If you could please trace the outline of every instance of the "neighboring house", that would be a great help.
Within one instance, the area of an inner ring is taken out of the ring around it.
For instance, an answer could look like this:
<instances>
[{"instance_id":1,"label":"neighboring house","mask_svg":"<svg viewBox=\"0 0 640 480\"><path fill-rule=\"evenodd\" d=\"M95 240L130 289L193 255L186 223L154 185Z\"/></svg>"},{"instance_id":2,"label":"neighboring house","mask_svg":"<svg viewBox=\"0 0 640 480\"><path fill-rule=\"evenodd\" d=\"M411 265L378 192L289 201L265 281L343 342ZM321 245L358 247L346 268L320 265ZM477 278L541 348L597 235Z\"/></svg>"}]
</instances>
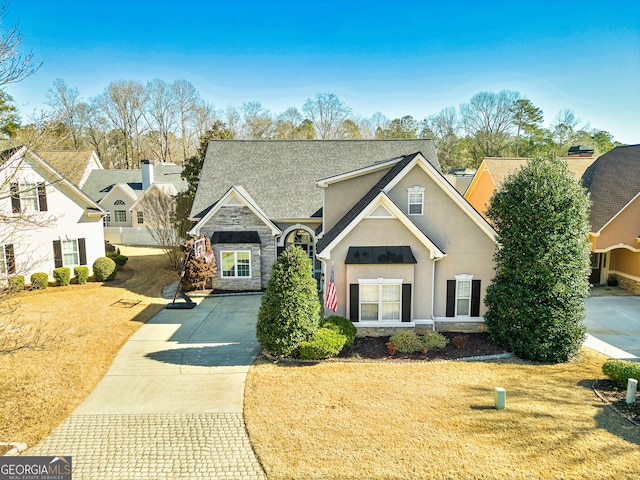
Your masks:
<instances>
[{"instance_id":1,"label":"neighboring house","mask_svg":"<svg viewBox=\"0 0 640 480\"><path fill-rule=\"evenodd\" d=\"M0 174L5 195L0 195L0 276L23 275L28 284L32 273L45 271L53 281L52 272L57 267L69 267L73 277L73 266L88 265L91 276L93 263L97 258L105 255L102 218L106 212L75 185L37 154L22 146L2 152L0 159Z\"/></svg>"},{"instance_id":2,"label":"neighboring house","mask_svg":"<svg viewBox=\"0 0 640 480\"><path fill-rule=\"evenodd\" d=\"M103 166L96 152L92 150L73 151L71 150L53 150L51 151L39 151L38 155L45 160L67 179L77 186L82 189L92 170L102 170Z\"/></svg>"},{"instance_id":3,"label":"neighboring house","mask_svg":"<svg viewBox=\"0 0 640 480\"><path fill-rule=\"evenodd\" d=\"M495 249L495 232L442 175L432 140L330 141L211 141L209 145L191 215L197 223L190 233L209 236L217 258L219 275L213 286L223 290L258 290L266 287L272 265L279 253L292 244L302 247L314 261L314 271L323 291L333 268L338 300L338 314L352 319L361 331L382 331L386 328L423 326L429 328L435 324L440 329L470 330L482 325L485 308L481 299L493 275L493 256Z\"/></svg>"},{"instance_id":4,"label":"neighboring house","mask_svg":"<svg viewBox=\"0 0 640 480\"><path fill-rule=\"evenodd\" d=\"M137 244L152 245L156 243L148 231L147 227L154 228L154 225L148 225L145 221L142 203L147 195L154 191L158 191L170 196L174 196L178 193L187 189L187 183L181 177L182 167L172 163L164 163L153 165L149 160L143 160L141 170L117 169L107 169L91 171L83 187L84 191L108 213L104 220L105 234L105 239L114 244Z\"/></svg>"},{"instance_id":5,"label":"neighboring house","mask_svg":"<svg viewBox=\"0 0 640 480\"><path fill-rule=\"evenodd\" d=\"M464 198L482 215L486 217L486 211L490 203L490 200L496 189L500 188L508 176L517 172L530 160L527 158L504 158L488 157L483 159L465 193ZM584 157L582 154L563 158L567 163L570 170L576 179L579 180L590 165L595 161L595 157ZM585 146L580 146L580 152L587 151Z\"/></svg>"},{"instance_id":6,"label":"neighboring house","mask_svg":"<svg viewBox=\"0 0 640 480\"><path fill-rule=\"evenodd\" d=\"M598 158L583 174L582 183L589 191L592 204L590 216L592 253L592 274L590 280L592 284L602 284L607 282L609 276L615 277L621 286L640 295L640 145L617 147Z\"/></svg>"}]
</instances>

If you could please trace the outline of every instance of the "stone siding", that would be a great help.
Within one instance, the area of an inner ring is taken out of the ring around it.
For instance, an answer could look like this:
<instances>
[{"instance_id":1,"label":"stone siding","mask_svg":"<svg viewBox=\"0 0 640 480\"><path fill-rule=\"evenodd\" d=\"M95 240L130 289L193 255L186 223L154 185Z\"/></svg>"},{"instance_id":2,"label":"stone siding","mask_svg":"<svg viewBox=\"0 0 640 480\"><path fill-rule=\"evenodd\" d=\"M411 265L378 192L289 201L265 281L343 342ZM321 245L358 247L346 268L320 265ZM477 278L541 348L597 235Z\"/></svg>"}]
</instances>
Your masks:
<instances>
[{"instance_id":1,"label":"stone siding","mask_svg":"<svg viewBox=\"0 0 640 480\"><path fill-rule=\"evenodd\" d=\"M261 278L261 249L259 244L252 243L250 244L226 244L213 244L212 247L215 255L218 268L216 276L213 280L213 288L224 291L254 291L262 289ZM251 277L223 277L222 261L221 257L223 251L251 251Z\"/></svg>"},{"instance_id":2,"label":"stone siding","mask_svg":"<svg viewBox=\"0 0 640 480\"><path fill-rule=\"evenodd\" d=\"M413 330L417 334L424 334L432 331L431 325L418 325L414 327L380 327L370 326L359 328L357 322L353 324L357 327L357 337L364 337L368 336L373 337L390 336L400 331ZM436 322L435 326L436 331L441 332L451 332L474 333L486 331L486 325L481 322Z\"/></svg>"},{"instance_id":3,"label":"stone siding","mask_svg":"<svg viewBox=\"0 0 640 480\"><path fill-rule=\"evenodd\" d=\"M640 295L640 282L620 275L615 274L611 274L610 277L614 277L618 282L618 286L623 289L638 295Z\"/></svg>"},{"instance_id":4,"label":"stone siding","mask_svg":"<svg viewBox=\"0 0 640 480\"><path fill-rule=\"evenodd\" d=\"M235 244L220 244L212 246L216 255L216 260L220 262L219 250L252 250L252 279L242 279L242 287L238 278L221 280L221 264L218 262L218 272L213 288L232 290L244 289L249 290L258 290L265 289L270 275L272 266L276 259L276 251L275 242L271 229L247 208L243 206L224 206L202 227L201 232L210 239L214 231L257 231L260 239L261 244L242 244L244 248L240 248ZM228 286L233 283L233 287Z\"/></svg>"}]
</instances>

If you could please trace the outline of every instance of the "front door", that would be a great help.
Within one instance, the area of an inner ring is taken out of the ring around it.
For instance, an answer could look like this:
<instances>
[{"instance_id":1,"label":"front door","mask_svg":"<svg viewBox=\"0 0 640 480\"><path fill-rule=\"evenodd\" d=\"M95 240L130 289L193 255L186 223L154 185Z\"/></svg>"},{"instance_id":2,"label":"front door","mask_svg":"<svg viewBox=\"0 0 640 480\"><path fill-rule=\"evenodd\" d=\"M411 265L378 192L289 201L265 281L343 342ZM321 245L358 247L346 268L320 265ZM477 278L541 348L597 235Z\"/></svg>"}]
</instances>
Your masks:
<instances>
[{"instance_id":1,"label":"front door","mask_svg":"<svg viewBox=\"0 0 640 480\"><path fill-rule=\"evenodd\" d=\"M591 253L591 274L589 278L589 283L595 285L599 285L601 282L601 277L602 263L604 255L600 253Z\"/></svg>"}]
</instances>

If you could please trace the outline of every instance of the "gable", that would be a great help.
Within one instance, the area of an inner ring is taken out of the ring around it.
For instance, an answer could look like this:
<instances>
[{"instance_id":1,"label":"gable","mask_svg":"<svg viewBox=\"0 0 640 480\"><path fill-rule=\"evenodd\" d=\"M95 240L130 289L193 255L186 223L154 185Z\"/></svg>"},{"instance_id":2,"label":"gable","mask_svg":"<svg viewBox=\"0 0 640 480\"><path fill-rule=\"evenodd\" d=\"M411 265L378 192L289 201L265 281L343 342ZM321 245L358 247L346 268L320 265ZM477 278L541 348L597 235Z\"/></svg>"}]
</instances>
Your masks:
<instances>
[{"instance_id":1,"label":"gable","mask_svg":"<svg viewBox=\"0 0 640 480\"><path fill-rule=\"evenodd\" d=\"M309 219L323 204L323 192L315 185L317 180L351 171L420 151L439 169L435 148L431 139L412 140L286 141L281 140L269 141L210 141L200 177L200 181L190 216L196 217L213 205L234 185L243 185L270 219Z\"/></svg>"},{"instance_id":2,"label":"gable","mask_svg":"<svg viewBox=\"0 0 640 480\"><path fill-rule=\"evenodd\" d=\"M640 235L640 192L612 218L608 223L603 226L595 237L595 251L607 251L611 249L623 247L635 251L640 251L640 244L637 240Z\"/></svg>"},{"instance_id":3,"label":"gable","mask_svg":"<svg viewBox=\"0 0 640 480\"><path fill-rule=\"evenodd\" d=\"M115 201L120 200L125 202L121 209L128 209L138 198L134 190L127 185L117 184L97 203L110 209L113 207Z\"/></svg>"}]
</instances>

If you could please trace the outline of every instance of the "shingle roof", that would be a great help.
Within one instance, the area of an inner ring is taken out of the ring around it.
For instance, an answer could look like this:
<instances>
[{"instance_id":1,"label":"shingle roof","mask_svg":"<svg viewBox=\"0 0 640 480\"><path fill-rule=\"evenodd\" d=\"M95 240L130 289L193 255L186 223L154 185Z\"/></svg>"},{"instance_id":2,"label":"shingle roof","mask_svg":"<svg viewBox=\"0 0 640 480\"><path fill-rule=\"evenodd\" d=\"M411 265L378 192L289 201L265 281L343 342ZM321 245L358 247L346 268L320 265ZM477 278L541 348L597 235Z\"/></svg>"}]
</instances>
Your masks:
<instances>
[{"instance_id":1,"label":"shingle roof","mask_svg":"<svg viewBox=\"0 0 640 480\"><path fill-rule=\"evenodd\" d=\"M91 158L93 151L91 150L76 151L70 150L60 150L56 151L37 151L39 155L75 185L79 184Z\"/></svg>"},{"instance_id":2,"label":"shingle roof","mask_svg":"<svg viewBox=\"0 0 640 480\"><path fill-rule=\"evenodd\" d=\"M93 170L90 174L82 189L88 195L95 201L98 202L117 184L126 184L133 189L138 197L142 191L142 170L114 169L105 169L103 170ZM184 191L187 187L187 183L182 179L180 175L182 167L175 164L154 164L154 183L172 183L178 191Z\"/></svg>"},{"instance_id":3,"label":"shingle roof","mask_svg":"<svg viewBox=\"0 0 640 480\"><path fill-rule=\"evenodd\" d=\"M322 205L322 189L316 186L314 181L384 161L419 152L440 172L440 168L432 139L411 140L360 140L338 141L327 140L309 141L239 141L225 140L209 142L191 215L196 218L202 218L202 212L219 200L231 186L243 186L270 219L299 218L310 218Z\"/></svg>"},{"instance_id":4,"label":"shingle roof","mask_svg":"<svg viewBox=\"0 0 640 480\"><path fill-rule=\"evenodd\" d=\"M528 162L529 158L502 158L488 157L483 160L494 182L496 189L501 187L508 176L515 173ZM577 180L581 178L586 169L596 160L592 157L565 157L564 159L567 163L569 169Z\"/></svg>"},{"instance_id":5,"label":"shingle roof","mask_svg":"<svg viewBox=\"0 0 640 480\"><path fill-rule=\"evenodd\" d=\"M592 204L590 218L592 232L597 232L612 218L632 199L640 192L640 144L634 145L617 147L598 158L584 173L582 177L582 183L590 192Z\"/></svg>"}]
</instances>

